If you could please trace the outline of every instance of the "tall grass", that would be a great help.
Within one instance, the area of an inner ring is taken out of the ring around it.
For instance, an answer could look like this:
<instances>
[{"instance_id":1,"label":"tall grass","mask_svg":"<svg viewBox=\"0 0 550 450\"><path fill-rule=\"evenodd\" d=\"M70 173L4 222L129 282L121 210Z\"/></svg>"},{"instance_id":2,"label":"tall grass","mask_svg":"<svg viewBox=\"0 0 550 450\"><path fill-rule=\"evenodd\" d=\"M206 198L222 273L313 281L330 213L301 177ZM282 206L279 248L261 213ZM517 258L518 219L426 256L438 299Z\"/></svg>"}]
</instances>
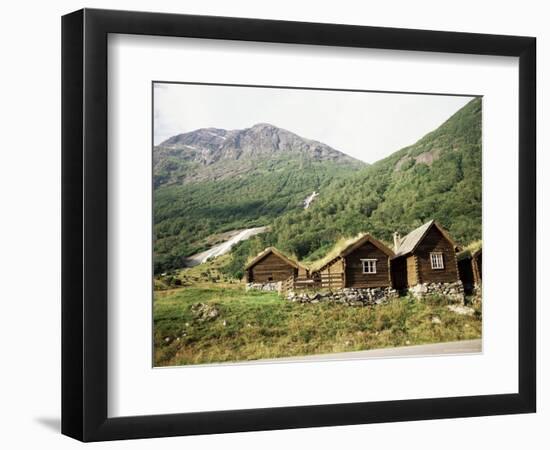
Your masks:
<instances>
[{"instance_id":1,"label":"tall grass","mask_svg":"<svg viewBox=\"0 0 550 450\"><path fill-rule=\"evenodd\" d=\"M370 307L353 307L329 303L309 304L292 303L281 299L276 293L246 292L240 287L211 288L187 288L155 293L154 310L154 353L156 366L177 365L250 360L340 352L478 338L481 334L481 314L478 310L474 316L461 316L448 310L444 302L422 302L407 298L397 299L385 305ZM206 320L197 315L197 302L217 311L217 317Z\"/></svg>"}]
</instances>

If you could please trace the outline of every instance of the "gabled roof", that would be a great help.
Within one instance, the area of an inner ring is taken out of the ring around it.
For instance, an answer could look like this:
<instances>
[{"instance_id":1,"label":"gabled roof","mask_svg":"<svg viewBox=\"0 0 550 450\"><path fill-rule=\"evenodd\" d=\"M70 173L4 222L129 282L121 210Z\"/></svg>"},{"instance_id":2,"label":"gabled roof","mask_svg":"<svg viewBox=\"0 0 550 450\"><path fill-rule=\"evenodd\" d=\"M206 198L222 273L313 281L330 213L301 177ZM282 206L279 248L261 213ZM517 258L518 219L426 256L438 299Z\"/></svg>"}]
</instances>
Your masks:
<instances>
[{"instance_id":1,"label":"gabled roof","mask_svg":"<svg viewBox=\"0 0 550 450\"><path fill-rule=\"evenodd\" d=\"M445 238L452 244L454 249L456 245L447 232L434 220L430 220L430 221L417 228L408 234L403 238L400 241L399 247L395 253L395 257L403 256L414 251L430 229L434 226L438 229Z\"/></svg>"},{"instance_id":2,"label":"gabled roof","mask_svg":"<svg viewBox=\"0 0 550 450\"><path fill-rule=\"evenodd\" d=\"M351 253L358 248L362 246L365 242L370 242L376 247L386 254L391 257L394 256L394 252L388 247L381 242L376 239L371 235L367 233L351 243L345 248L340 252L340 256L345 256Z\"/></svg>"},{"instance_id":3,"label":"gabled roof","mask_svg":"<svg viewBox=\"0 0 550 450\"><path fill-rule=\"evenodd\" d=\"M245 266L245 270L246 270L253 266L270 254L274 254L281 259L291 266L297 269L302 268L306 269L304 266L293 260L289 258L275 248L273 247L268 247L253 259Z\"/></svg>"},{"instance_id":4,"label":"gabled roof","mask_svg":"<svg viewBox=\"0 0 550 450\"><path fill-rule=\"evenodd\" d=\"M321 266L314 270L321 270L332 263L339 258L342 258L348 255L361 246L367 242L371 242L372 244L383 252L389 257L393 257L395 255L391 249L368 233L360 236L349 242L347 246L344 248L337 254L328 260L323 262Z\"/></svg>"}]
</instances>

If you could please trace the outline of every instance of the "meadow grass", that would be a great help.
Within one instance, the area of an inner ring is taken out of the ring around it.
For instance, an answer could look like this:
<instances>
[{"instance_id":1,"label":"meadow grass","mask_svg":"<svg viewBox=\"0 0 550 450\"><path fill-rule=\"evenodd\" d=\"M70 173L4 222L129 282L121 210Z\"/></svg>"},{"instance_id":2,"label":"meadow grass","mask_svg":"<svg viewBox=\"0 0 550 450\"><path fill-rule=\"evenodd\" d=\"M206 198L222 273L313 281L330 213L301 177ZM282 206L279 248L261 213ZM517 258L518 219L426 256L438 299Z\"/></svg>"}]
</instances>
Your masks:
<instances>
[{"instance_id":1,"label":"meadow grass","mask_svg":"<svg viewBox=\"0 0 550 450\"><path fill-rule=\"evenodd\" d=\"M154 317L154 346L155 366L165 366L251 360L371 349L479 338L481 334L481 310L478 306L473 316L459 315L446 309L446 299L436 298L420 301L407 297L401 297L387 304L369 307L357 307L328 303L306 304L288 302L272 292L245 291L241 285L227 285L223 287L215 286L191 287L155 292L153 311ZM215 310L218 315L204 319L197 310L197 303L204 304L209 311Z\"/></svg>"}]
</instances>

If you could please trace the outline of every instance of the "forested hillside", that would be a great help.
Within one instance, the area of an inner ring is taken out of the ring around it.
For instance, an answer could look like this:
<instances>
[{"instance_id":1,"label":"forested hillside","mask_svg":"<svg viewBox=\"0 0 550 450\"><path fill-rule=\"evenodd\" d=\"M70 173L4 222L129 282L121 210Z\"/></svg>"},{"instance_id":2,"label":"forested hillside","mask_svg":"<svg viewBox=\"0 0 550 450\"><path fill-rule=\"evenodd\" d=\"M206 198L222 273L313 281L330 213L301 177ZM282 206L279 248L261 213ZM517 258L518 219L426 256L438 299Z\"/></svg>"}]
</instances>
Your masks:
<instances>
[{"instance_id":1,"label":"forested hillside","mask_svg":"<svg viewBox=\"0 0 550 450\"><path fill-rule=\"evenodd\" d=\"M266 124L259 124L248 129L240 130L203 129L173 137L156 147L153 154L154 176L154 228L155 238L154 251L155 273L184 266L186 257L204 250L212 241L212 236L230 230L271 224L279 217L289 212L304 210L303 200L314 191L324 190L332 180L347 178L366 165L324 144L303 138L285 130Z\"/></svg>"},{"instance_id":2,"label":"forested hillside","mask_svg":"<svg viewBox=\"0 0 550 450\"><path fill-rule=\"evenodd\" d=\"M390 244L393 231L398 231L403 235L430 219L435 219L447 229L458 243L467 244L472 241L481 239L481 211L482 195L481 172L481 99L474 99L434 131L425 136L413 145L402 149L380 161L359 171L346 179L336 180L320 192L318 199L309 209L292 211L278 217L272 223L271 232L240 244L233 250L233 260L226 268L228 273L238 276L246 259L268 245L272 245L302 260L311 261L323 256L338 239L355 235L361 232L368 232Z\"/></svg>"}]
</instances>

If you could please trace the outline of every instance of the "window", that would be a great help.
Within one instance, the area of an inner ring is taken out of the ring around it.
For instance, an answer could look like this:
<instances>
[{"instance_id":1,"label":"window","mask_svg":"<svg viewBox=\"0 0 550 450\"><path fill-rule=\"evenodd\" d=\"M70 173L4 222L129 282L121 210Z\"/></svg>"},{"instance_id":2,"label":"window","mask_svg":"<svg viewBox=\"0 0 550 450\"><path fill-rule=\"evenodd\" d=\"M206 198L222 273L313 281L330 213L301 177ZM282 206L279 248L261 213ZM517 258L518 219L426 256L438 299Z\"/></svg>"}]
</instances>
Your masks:
<instances>
[{"instance_id":1,"label":"window","mask_svg":"<svg viewBox=\"0 0 550 450\"><path fill-rule=\"evenodd\" d=\"M434 253L430 253L431 265L432 269L444 269L443 254L444 253L438 252L432 252Z\"/></svg>"},{"instance_id":2,"label":"window","mask_svg":"<svg viewBox=\"0 0 550 450\"><path fill-rule=\"evenodd\" d=\"M377 273L376 266L376 259L362 259L363 273L368 274L373 274Z\"/></svg>"}]
</instances>

